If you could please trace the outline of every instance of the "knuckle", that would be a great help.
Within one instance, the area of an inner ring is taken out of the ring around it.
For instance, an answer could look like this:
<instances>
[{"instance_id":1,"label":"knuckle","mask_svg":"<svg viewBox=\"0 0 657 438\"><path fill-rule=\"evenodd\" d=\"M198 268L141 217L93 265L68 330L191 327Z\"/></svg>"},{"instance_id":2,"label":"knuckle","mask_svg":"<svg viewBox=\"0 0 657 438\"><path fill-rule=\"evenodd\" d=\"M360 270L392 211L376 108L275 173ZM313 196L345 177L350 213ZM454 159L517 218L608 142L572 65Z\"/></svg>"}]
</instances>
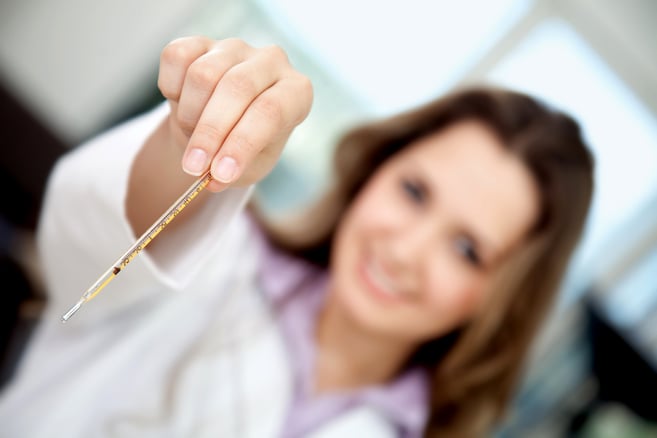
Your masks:
<instances>
[{"instance_id":1,"label":"knuckle","mask_svg":"<svg viewBox=\"0 0 657 438\"><path fill-rule=\"evenodd\" d=\"M305 92L306 92L311 98L314 92L312 82L310 78L302 74L299 74L300 80L301 85Z\"/></svg>"},{"instance_id":2,"label":"knuckle","mask_svg":"<svg viewBox=\"0 0 657 438\"><path fill-rule=\"evenodd\" d=\"M314 90L312 82L309 78L303 75L300 75L300 80L299 85L301 90L301 94L305 100L304 101L305 109L301 112L300 119L295 122L299 123L309 114L312 104L314 97Z\"/></svg>"},{"instance_id":3,"label":"knuckle","mask_svg":"<svg viewBox=\"0 0 657 438\"><path fill-rule=\"evenodd\" d=\"M288 63L288 58L287 54L284 49L277 45L271 45L262 49L265 54L272 59L277 62Z\"/></svg>"},{"instance_id":4,"label":"knuckle","mask_svg":"<svg viewBox=\"0 0 657 438\"><path fill-rule=\"evenodd\" d=\"M249 158L255 156L258 152L259 148L248 135L244 133L235 132L231 134L228 142L229 148L234 152L233 154L238 161L247 162Z\"/></svg>"},{"instance_id":5,"label":"knuckle","mask_svg":"<svg viewBox=\"0 0 657 438\"><path fill-rule=\"evenodd\" d=\"M283 119L283 109L280 101L271 97L263 95L256 100L253 104L254 111L264 118L270 123L277 126L280 125Z\"/></svg>"},{"instance_id":6,"label":"knuckle","mask_svg":"<svg viewBox=\"0 0 657 438\"><path fill-rule=\"evenodd\" d=\"M207 62L198 60L189 67L187 74L187 78L189 79L193 86L200 87L214 86L217 79L217 71Z\"/></svg>"},{"instance_id":7,"label":"knuckle","mask_svg":"<svg viewBox=\"0 0 657 438\"><path fill-rule=\"evenodd\" d=\"M299 104L292 113L290 119L291 128L303 122L310 112L312 104L314 91L311 80L303 74L298 73L293 77L294 85L294 92L298 99Z\"/></svg>"},{"instance_id":8,"label":"knuckle","mask_svg":"<svg viewBox=\"0 0 657 438\"><path fill-rule=\"evenodd\" d=\"M163 96L168 99L176 99L178 96L175 87L172 86L168 80L164 77L162 73L159 73L157 81L157 86Z\"/></svg>"},{"instance_id":9,"label":"knuckle","mask_svg":"<svg viewBox=\"0 0 657 438\"><path fill-rule=\"evenodd\" d=\"M177 114L176 119L181 130L187 137L191 136L194 130L197 121L190 117L183 114Z\"/></svg>"},{"instance_id":10,"label":"knuckle","mask_svg":"<svg viewBox=\"0 0 657 438\"><path fill-rule=\"evenodd\" d=\"M298 74L296 80L300 95L309 102L313 100L314 91L312 81L306 76L302 74Z\"/></svg>"},{"instance_id":11,"label":"knuckle","mask_svg":"<svg viewBox=\"0 0 657 438\"><path fill-rule=\"evenodd\" d=\"M196 127L194 130L194 140L195 144L202 147L207 150L212 150L216 148L219 142L222 137L222 132L216 125L201 122L196 125Z\"/></svg>"},{"instance_id":12,"label":"knuckle","mask_svg":"<svg viewBox=\"0 0 657 438\"><path fill-rule=\"evenodd\" d=\"M233 37L229 38L223 39L217 42L217 46L229 50L240 50L250 47L241 39Z\"/></svg>"},{"instance_id":13,"label":"knuckle","mask_svg":"<svg viewBox=\"0 0 657 438\"><path fill-rule=\"evenodd\" d=\"M164 47L161 53L160 57L161 63L175 64L181 61L186 60L190 58L192 51L188 39L184 38L180 38L182 39L177 39L170 42Z\"/></svg>"},{"instance_id":14,"label":"knuckle","mask_svg":"<svg viewBox=\"0 0 657 438\"><path fill-rule=\"evenodd\" d=\"M196 125L197 119L188 112L184 112L180 106L176 115L176 122L180 128L183 134L184 134L189 138L192 134Z\"/></svg>"},{"instance_id":15,"label":"knuckle","mask_svg":"<svg viewBox=\"0 0 657 438\"><path fill-rule=\"evenodd\" d=\"M225 78L228 88L233 94L240 96L251 96L255 95L257 91L255 82L253 78L244 72L235 68L226 73Z\"/></svg>"}]
</instances>

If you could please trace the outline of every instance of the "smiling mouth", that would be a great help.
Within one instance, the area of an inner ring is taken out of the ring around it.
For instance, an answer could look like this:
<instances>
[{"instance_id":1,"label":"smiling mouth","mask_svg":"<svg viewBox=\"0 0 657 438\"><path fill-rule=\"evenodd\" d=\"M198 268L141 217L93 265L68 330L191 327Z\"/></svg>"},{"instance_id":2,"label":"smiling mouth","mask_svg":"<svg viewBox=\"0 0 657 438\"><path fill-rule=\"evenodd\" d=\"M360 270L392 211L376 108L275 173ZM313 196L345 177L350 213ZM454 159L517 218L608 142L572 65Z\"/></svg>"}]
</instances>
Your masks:
<instances>
[{"instance_id":1,"label":"smiling mouth","mask_svg":"<svg viewBox=\"0 0 657 438\"><path fill-rule=\"evenodd\" d=\"M393 281L377 263L371 259L367 259L361 266L361 275L368 290L378 299L385 302L394 302L402 300L402 293Z\"/></svg>"}]
</instances>

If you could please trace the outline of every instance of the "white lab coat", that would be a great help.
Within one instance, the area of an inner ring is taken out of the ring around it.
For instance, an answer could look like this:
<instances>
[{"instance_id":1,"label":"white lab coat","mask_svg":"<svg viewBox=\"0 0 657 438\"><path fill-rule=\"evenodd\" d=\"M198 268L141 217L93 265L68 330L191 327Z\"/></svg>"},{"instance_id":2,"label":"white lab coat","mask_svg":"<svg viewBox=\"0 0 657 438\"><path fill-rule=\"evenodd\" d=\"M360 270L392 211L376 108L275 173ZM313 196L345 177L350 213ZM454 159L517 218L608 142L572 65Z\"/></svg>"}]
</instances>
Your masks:
<instances>
[{"instance_id":1,"label":"white lab coat","mask_svg":"<svg viewBox=\"0 0 657 438\"><path fill-rule=\"evenodd\" d=\"M158 243L169 247L157 261L147 253L139 254L97 298L86 304L66 325L59 318L80 296L135 240L125 217L125 195L131 163L144 140L168 111L164 104L152 112L119 127L76 149L58 163L50 179L38 234L38 242L49 292L49 305L12 382L4 390L0 398L0 438L93 437L224 437L267 438L280 436L292 392L292 376L284 344L265 298L258 292L257 275L260 253L242 210L251 190L234 188L214 197L185 229L160 234ZM311 435L315 438L344 437L395 437L394 427L376 410L362 406L334 419Z\"/></svg>"}]
</instances>

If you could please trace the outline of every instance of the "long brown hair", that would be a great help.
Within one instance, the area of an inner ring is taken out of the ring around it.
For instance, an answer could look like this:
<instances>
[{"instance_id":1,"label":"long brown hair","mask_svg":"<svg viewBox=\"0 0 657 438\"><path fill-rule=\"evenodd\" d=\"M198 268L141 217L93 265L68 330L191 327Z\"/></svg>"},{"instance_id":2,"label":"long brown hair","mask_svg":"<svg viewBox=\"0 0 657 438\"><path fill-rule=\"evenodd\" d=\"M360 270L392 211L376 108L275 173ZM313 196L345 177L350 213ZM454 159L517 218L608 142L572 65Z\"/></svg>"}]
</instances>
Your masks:
<instances>
[{"instance_id":1,"label":"long brown hair","mask_svg":"<svg viewBox=\"0 0 657 438\"><path fill-rule=\"evenodd\" d=\"M584 142L578 125L572 118L523 93L491 87L472 87L454 92L419 108L388 119L364 125L347 133L337 146L334 165L335 177L331 189L295 221L286 221L286 226L264 222L264 226L273 244L286 251L320 266L327 267L334 233L344 212L369 178L383 162L417 139L460 121L473 120L484 122L510 152L524 163L534 176L541 198L542 207L538 221L520 246L495 273L487 310L471 322L446 336L423 345L412 360L427 367L432 377L430 415L425 436L473 437L485 435L501 418L516 386L533 338L546 314L558 289L569 259L583 229L593 190L593 160Z\"/></svg>"}]
</instances>

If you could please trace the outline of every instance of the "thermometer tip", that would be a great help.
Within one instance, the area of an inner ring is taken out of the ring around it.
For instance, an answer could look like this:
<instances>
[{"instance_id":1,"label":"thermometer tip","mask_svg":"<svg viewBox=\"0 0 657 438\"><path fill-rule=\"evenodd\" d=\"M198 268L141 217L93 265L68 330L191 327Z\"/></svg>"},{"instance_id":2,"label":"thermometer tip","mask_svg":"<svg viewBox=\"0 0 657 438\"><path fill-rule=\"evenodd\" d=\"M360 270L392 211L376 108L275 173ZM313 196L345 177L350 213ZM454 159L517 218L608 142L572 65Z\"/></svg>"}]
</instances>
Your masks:
<instances>
[{"instance_id":1,"label":"thermometer tip","mask_svg":"<svg viewBox=\"0 0 657 438\"><path fill-rule=\"evenodd\" d=\"M82 297L79 301L64 314L61 319L62 323L66 322L77 312L84 302L85 301Z\"/></svg>"}]
</instances>

